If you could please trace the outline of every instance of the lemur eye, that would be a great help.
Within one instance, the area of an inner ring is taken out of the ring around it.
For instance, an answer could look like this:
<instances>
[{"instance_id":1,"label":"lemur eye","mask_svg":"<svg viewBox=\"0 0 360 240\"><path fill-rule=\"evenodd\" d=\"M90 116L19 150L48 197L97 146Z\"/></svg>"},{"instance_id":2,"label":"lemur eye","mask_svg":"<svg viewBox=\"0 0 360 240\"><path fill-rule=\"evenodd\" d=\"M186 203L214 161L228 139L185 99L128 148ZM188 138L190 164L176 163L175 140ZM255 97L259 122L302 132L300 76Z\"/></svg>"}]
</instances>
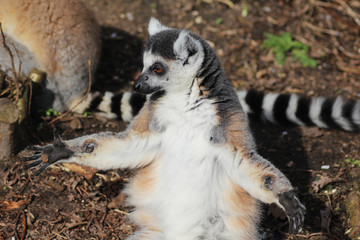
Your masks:
<instances>
[{"instance_id":1,"label":"lemur eye","mask_svg":"<svg viewBox=\"0 0 360 240\"><path fill-rule=\"evenodd\" d=\"M164 71L160 68L155 68L154 71L155 73L160 74Z\"/></svg>"},{"instance_id":2,"label":"lemur eye","mask_svg":"<svg viewBox=\"0 0 360 240\"><path fill-rule=\"evenodd\" d=\"M89 153L93 152L96 146L96 144L92 142L88 144L87 144L85 148L85 153Z\"/></svg>"}]
</instances>

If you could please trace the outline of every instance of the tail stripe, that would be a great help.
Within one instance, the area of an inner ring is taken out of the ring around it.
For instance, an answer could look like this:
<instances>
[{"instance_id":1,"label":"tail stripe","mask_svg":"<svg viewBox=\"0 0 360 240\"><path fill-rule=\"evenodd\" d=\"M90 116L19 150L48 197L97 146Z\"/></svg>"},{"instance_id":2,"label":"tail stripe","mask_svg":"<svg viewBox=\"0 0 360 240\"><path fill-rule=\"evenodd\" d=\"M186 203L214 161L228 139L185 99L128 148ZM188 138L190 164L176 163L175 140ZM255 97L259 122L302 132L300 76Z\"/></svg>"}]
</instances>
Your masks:
<instances>
[{"instance_id":1,"label":"tail stripe","mask_svg":"<svg viewBox=\"0 0 360 240\"><path fill-rule=\"evenodd\" d=\"M273 107L274 115L277 122L278 123L284 125L291 125L293 124L289 119L287 115L287 110L289 107L290 95L286 94L280 94L276 99Z\"/></svg>"},{"instance_id":2,"label":"tail stripe","mask_svg":"<svg viewBox=\"0 0 360 240\"><path fill-rule=\"evenodd\" d=\"M355 109L356 101L354 100L350 100L352 101L349 101L344 104L343 105L342 112L342 116L347 119L351 122L353 128L358 128L353 120L353 116L352 116Z\"/></svg>"},{"instance_id":3,"label":"tail stripe","mask_svg":"<svg viewBox=\"0 0 360 240\"><path fill-rule=\"evenodd\" d=\"M279 94L275 93L267 93L269 94L265 94L262 105L263 115L265 119L271 122L276 124L277 122L275 119L273 108L274 105L277 98L278 98Z\"/></svg>"},{"instance_id":4,"label":"tail stripe","mask_svg":"<svg viewBox=\"0 0 360 240\"><path fill-rule=\"evenodd\" d=\"M299 97L298 103L298 107L295 114L298 119L307 125L312 126L310 125L314 125L314 122L311 120L310 115L310 110L311 100L307 98L303 97Z\"/></svg>"},{"instance_id":5,"label":"tail stripe","mask_svg":"<svg viewBox=\"0 0 360 240\"><path fill-rule=\"evenodd\" d=\"M354 124L356 124L358 130L360 127L360 102L359 100L355 102L357 103L355 104L352 116L352 120Z\"/></svg>"},{"instance_id":6,"label":"tail stripe","mask_svg":"<svg viewBox=\"0 0 360 240\"><path fill-rule=\"evenodd\" d=\"M244 91L242 91L246 93L245 100L246 105L247 103L247 109L249 109L250 110L246 112L249 113L253 114L256 116L260 117L260 116L262 112L262 106L263 102L264 94L263 92L259 92L255 90L252 89L247 92L247 93ZM245 106L244 109L245 111Z\"/></svg>"},{"instance_id":7,"label":"tail stripe","mask_svg":"<svg viewBox=\"0 0 360 240\"><path fill-rule=\"evenodd\" d=\"M348 115L348 117L344 116L345 106L344 102L341 97L337 97L334 102L331 116L338 125L343 129L350 131L354 130L355 126L351 121L351 115Z\"/></svg>"},{"instance_id":8,"label":"tail stripe","mask_svg":"<svg viewBox=\"0 0 360 240\"><path fill-rule=\"evenodd\" d=\"M124 120L121 117L121 108L120 104L122 97L123 94L121 93L119 94L115 94L117 95L112 96L111 101L111 109L112 113L115 113L120 120Z\"/></svg>"},{"instance_id":9,"label":"tail stripe","mask_svg":"<svg viewBox=\"0 0 360 240\"><path fill-rule=\"evenodd\" d=\"M246 91L238 91L237 94L243 111L248 114L252 114L252 112L249 106L246 102L245 98L246 98L248 92Z\"/></svg>"},{"instance_id":10,"label":"tail stripe","mask_svg":"<svg viewBox=\"0 0 360 240\"><path fill-rule=\"evenodd\" d=\"M121 106L120 104L121 110L121 119L123 119L125 121L132 121L130 120L134 117L133 112L133 108L130 101L132 93L130 92L125 92L121 100Z\"/></svg>"},{"instance_id":11,"label":"tail stripe","mask_svg":"<svg viewBox=\"0 0 360 240\"><path fill-rule=\"evenodd\" d=\"M311 101L309 114L312 121L313 122L318 126L324 128L328 128L328 127L321 119L320 114L321 116L322 106L325 100L323 97L319 97L317 98L311 100Z\"/></svg>"},{"instance_id":12,"label":"tail stripe","mask_svg":"<svg viewBox=\"0 0 360 240\"><path fill-rule=\"evenodd\" d=\"M339 128L339 126L336 122L332 117L333 107L335 100L333 99L325 99L323 102L320 113L320 117L321 121L325 123L328 127L337 128Z\"/></svg>"},{"instance_id":13,"label":"tail stripe","mask_svg":"<svg viewBox=\"0 0 360 240\"><path fill-rule=\"evenodd\" d=\"M96 113L100 116L107 117L105 118L113 119L117 118L117 114L116 114L111 111L112 109L112 99L114 95L113 93L109 92L105 92L104 96L102 98L102 102L99 104L98 109L101 111L98 113Z\"/></svg>"},{"instance_id":14,"label":"tail stripe","mask_svg":"<svg viewBox=\"0 0 360 240\"><path fill-rule=\"evenodd\" d=\"M90 104L89 109L92 110L96 110L102 101L103 96L104 95L98 92L94 92L96 93L93 93L93 98Z\"/></svg>"},{"instance_id":15,"label":"tail stripe","mask_svg":"<svg viewBox=\"0 0 360 240\"><path fill-rule=\"evenodd\" d=\"M289 120L293 122L294 124L299 125L304 125L304 121L303 123L296 115L297 111L300 106L300 105L297 103L301 101L300 100L298 96L294 94L292 94L291 93L288 107L286 110L286 114ZM307 110L306 116L308 116L308 112Z\"/></svg>"},{"instance_id":16,"label":"tail stripe","mask_svg":"<svg viewBox=\"0 0 360 240\"><path fill-rule=\"evenodd\" d=\"M133 116L137 115L144 104L146 100L146 95L141 94L137 93L133 93L130 98L129 103L130 101L130 106L132 106L132 114Z\"/></svg>"}]
</instances>

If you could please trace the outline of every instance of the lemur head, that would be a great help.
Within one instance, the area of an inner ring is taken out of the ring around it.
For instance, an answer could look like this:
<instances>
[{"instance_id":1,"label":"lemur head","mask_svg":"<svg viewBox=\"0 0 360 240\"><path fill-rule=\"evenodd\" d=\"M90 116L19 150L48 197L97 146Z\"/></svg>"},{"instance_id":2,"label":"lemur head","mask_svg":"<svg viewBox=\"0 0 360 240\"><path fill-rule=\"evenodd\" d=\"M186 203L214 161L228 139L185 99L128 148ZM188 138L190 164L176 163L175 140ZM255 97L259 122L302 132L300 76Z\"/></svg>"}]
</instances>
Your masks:
<instances>
[{"instance_id":1,"label":"lemur head","mask_svg":"<svg viewBox=\"0 0 360 240\"><path fill-rule=\"evenodd\" d=\"M196 76L200 69L204 58L203 46L205 42L200 37L186 30L175 29L162 25L156 18L151 18L150 20L148 29L150 36L145 46L143 61L144 66L141 74L134 84L134 89L140 93L149 94L159 90L174 91L179 91L188 89L191 83Z\"/></svg>"}]
</instances>

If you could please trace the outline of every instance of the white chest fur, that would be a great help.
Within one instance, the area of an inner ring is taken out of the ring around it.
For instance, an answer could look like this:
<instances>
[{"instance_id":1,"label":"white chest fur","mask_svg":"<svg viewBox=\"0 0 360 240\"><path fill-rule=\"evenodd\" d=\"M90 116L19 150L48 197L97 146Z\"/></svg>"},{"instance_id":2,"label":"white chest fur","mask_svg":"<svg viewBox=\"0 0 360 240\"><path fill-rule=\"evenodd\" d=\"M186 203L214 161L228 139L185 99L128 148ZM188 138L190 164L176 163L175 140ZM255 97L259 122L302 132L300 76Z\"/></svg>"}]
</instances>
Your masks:
<instances>
[{"instance_id":1,"label":"white chest fur","mask_svg":"<svg viewBox=\"0 0 360 240\"><path fill-rule=\"evenodd\" d=\"M154 114L156 119L162 119L157 123L164 129L162 133L161 142L156 160L149 166L139 172L127 191L130 196L129 202L137 207L133 215L136 222L142 223L144 211L151 216L152 223L161 229L166 229L166 233L170 236L182 236L178 239L192 239L196 236L204 235L204 227L208 222L210 218L216 218L218 205L219 189L224 187L226 180L226 175L218 163L220 156L220 148L210 142L210 132L217 122L216 107L208 100L189 102L188 96L179 94L160 102Z\"/></svg>"}]
</instances>

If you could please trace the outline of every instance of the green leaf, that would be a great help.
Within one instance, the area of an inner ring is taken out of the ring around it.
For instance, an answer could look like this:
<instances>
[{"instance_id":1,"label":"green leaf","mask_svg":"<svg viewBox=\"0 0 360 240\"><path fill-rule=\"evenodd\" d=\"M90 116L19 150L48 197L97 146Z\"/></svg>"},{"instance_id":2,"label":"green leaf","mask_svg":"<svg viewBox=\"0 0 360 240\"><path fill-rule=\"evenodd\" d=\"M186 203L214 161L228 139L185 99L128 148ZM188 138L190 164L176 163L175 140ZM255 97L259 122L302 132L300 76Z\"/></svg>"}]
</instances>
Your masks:
<instances>
[{"instance_id":1,"label":"green leaf","mask_svg":"<svg viewBox=\"0 0 360 240\"><path fill-rule=\"evenodd\" d=\"M216 24L219 25L223 23L223 18L220 17L216 19Z\"/></svg>"},{"instance_id":2,"label":"green leaf","mask_svg":"<svg viewBox=\"0 0 360 240\"><path fill-rule=\"evenodd\" d=\"M299 61L304 67L317 67L317 62L313 59L308 56L309 46L301 42L293 40L289 31L284 33L277 36L270 33L263 33L266 38L263 42L262 47L268 49L274 53L277 63L281 65L285 64L286 54L288 52L292 54L295 61Z\"/></svg>"},{"instance_id":3,"label":"green leaf","mask_svg":"<svg viewBox=\"0 0 360 240\"><path fill-rule=\"evenodd\" d=\"M313 59L308 56L305 50L293 49L292 52L294 56L294 60L298 60L304 67L315 67L317 66L317 62Z\"/></svg>"},{"instance_id":4,"label":"green leaf","mask_svg":"<svg viewBox=\"0 0 360 240\"><path fill-rule=\"evenodd\" d=\"M284 51L275 51L275 58L278 64L280 65L284 65L286 57L286 56Z\"/></svg>"}]
</instances>

